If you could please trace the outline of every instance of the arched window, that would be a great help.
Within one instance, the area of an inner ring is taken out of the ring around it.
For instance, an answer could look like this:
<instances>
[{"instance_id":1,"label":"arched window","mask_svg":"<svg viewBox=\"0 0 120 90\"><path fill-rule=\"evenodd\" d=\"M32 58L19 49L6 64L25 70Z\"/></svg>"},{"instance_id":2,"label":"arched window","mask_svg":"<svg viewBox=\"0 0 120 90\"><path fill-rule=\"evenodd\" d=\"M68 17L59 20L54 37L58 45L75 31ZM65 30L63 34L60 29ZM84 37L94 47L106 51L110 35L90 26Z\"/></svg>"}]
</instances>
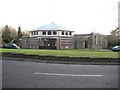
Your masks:
<instances>
[{"instance_id":1,"label":"arched window","mask_svg":"<svg viewBox=\"0 0 120 90\"><path fill-rule=\"evenodd\" d=\"M69 31L69 35L72 35L71 31L70 33Z\"/></svg>"},{"instance_id":2,"label":"arched window","mask_svg":"<svg viewBox=\"0 0 120 90\"><path fill-rule=\"evenodd\" d=\"M68 32L66 32L66 35L68 35Z\"/></svg>"},{"instance_id":3,"label":"arched window","mask_svg":"<svg viewBox=\"0 0 120 90\"><path fill-rule=\"evenodd\" d=\"M64 35L64 31L63 30L61 34Z\"/></svg>"}]
</instances>

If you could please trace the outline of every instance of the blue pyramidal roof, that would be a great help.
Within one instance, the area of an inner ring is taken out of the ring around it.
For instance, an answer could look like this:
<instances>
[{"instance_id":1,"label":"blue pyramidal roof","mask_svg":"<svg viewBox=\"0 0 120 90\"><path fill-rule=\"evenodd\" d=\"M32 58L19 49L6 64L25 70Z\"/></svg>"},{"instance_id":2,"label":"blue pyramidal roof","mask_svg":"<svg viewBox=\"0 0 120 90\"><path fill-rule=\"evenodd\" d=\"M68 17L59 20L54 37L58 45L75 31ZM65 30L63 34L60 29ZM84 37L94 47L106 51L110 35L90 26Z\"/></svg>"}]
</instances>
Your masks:
<instances>
[{"instance_id":1,"label":"blue pyramidal roof","mask_svg":"<svg viewBox=\"0 0 120 90\"><path fill-rule=\"evenodd\" d=\"M72 30L70 29L65 27L57 24L51 23L37 28L31 29L34 30Z\"/></svg>"}]
</instances>

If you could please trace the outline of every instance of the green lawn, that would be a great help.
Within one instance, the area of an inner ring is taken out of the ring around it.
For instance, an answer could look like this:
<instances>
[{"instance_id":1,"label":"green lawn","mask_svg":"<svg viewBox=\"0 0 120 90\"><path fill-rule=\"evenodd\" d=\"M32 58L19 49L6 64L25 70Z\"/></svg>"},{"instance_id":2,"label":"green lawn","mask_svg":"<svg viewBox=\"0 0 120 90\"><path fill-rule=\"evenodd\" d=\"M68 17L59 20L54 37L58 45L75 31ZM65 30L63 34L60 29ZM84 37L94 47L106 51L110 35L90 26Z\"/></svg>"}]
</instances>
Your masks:
<instances>
[{"instance_id":1,"label":"green lawn","mask_svg":"<svg viewBox=\"0 0 120 90\"><path fill-rule=\"evenodd\" d=\"M118 52L100 52L99 50L95 50L89 49L90 50L85 49L87 50L83 49L75 49L69 50L71 49L67 50L47 50L33 49L1 49L0 52L6 52L19 53L30 54L45 55L59 56L63 56L76 57L112 57L117 58L118 56Z\"/></svg>"}]
</instances>

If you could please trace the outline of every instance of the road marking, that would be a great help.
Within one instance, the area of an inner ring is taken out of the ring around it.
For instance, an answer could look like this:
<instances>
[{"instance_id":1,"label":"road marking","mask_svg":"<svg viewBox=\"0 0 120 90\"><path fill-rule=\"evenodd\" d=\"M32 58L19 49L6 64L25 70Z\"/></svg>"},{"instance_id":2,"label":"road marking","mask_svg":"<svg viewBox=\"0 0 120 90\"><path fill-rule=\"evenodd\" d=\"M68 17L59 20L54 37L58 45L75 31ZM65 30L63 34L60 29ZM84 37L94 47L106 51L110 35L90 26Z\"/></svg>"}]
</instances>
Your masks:
<instances>
[{"instance_id":1,"label":"road marking","mask_svg":"<svg viewBox=\"0 0 120 90\"><path fill-rule=\"evenodd\" d=\"M100 77L104 75L83 75L71 74L61 74L49 73L41 73L37 72L34 74L38 75L42 74L40 75L46 75L59 76L70 76L79 77L83 76L84 77Z\"/></svg>"}]
</instances>

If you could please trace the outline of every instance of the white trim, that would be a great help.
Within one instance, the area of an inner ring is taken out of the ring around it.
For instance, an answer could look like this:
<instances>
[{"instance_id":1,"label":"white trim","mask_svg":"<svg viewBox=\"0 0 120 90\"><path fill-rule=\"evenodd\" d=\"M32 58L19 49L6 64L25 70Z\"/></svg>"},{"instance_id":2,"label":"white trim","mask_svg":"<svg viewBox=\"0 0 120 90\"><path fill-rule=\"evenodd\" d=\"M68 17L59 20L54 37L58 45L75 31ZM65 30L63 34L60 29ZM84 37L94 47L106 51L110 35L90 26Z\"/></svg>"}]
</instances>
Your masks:
<instances>
[{"instance_id":1,"label":"white trim","mask_svg":"<svg viewBox=\"0 0 120 90\"><path fill-rule=\"evenodd\" d=\"M49 73L41 73L37 72L34 74L38 75L42 74L40 75L45 75L58 76L69 76L80 77L82 76L87 77L85 76L90 77L100 77L104 75L84 75L72 74L61 74Z\"/></svg>"}]
</instances>

